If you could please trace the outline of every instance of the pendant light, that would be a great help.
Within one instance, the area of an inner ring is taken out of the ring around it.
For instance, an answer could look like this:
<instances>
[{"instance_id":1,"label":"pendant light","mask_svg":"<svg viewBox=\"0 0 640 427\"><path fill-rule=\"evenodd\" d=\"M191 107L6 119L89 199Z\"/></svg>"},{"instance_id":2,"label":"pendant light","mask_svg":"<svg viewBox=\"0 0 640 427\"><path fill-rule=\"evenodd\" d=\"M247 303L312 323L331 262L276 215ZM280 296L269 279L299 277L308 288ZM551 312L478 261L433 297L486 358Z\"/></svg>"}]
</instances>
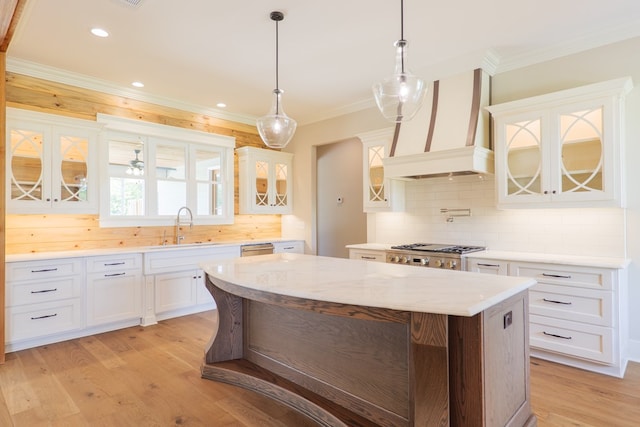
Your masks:
<instances>
[{"instance_id":1,"label":"pendant light","mask_svg":"<svg viewBox=\"0 0 640 427\"><path fill-rule=\"evenodd\" d=\"M396 52L396 61L394 74L380 82L373 85L374 96L378 107L385 118L396 123L409 120L415 116L416 112L420 109L426 93L426 86L424 81L410 72L406 66L406 50L407 42L404 38L404 1L401 0L401 38L395 42Z\"/></svg>"},{"instance_id":2,"label":"pendant light","mask_svg":"<svg viewBox=\"0 0 640 427\"><path fill-rule=\"evenodd\" d=\"M278 22L284 19L283 13L278 11L272 11L269 18L275 22L276 26L275 36L276 55L275 57L276 61L275 73L276 87L272 94L274 94L270 111L264 116L257 119L257 127L260 135L266 146L277 149L284 148L289 142L293 136L297 126L297 122L293 119L287 116L283 110L282 103L282 97L283 91L279 89L278 80Z\"/></svg>"}]
</instances>

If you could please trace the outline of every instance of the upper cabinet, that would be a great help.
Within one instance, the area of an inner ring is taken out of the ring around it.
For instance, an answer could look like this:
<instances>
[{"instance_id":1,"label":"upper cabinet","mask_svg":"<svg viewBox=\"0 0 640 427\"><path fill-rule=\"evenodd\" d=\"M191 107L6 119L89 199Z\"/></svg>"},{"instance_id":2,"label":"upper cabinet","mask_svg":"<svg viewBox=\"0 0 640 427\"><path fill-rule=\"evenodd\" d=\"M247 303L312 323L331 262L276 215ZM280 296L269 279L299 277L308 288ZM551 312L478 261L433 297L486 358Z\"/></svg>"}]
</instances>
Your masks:
<instances>
[{"instance_id":1,"label":"upper cabinet","mask_svg":"<svg viewBox=\"0 0 640 427\"><path fill-rule=\"evenodd\" d=\"M7 108L6 150L7 188L6 204L8 213L96 213L98 208L97 181L98 174L95 162L95 153L99 130L99 126L94 122L10 108Z\"/></svg>"},{"instance_id":2,"label":"upper cabinet","mask_svg":"<svg viewBox=\"0 0 640 427\"><path fill-rule=\"evenodd\" d=\"M237 148L239 171L239 214L292 214L292 164L293 154L285 152L248 147Z\"/></svg>"},{"instance_id":3,"label":"upper cabinet","mask_svg":"<svg viewBox=\"0 0 640 427\"><path fill-rule=\"evenodd\" d=\"M363 212L404 211L404 181L398 180L391 180L385 176L383 165L383 160L388 156L393 137L394 128L380 130L364 133L357 135L363 143Z\"/></svg>"},{"instance_id":4,"label":"upper cabinet","mask_svg":"<svg viewBox=\"0 0 640 427\"><path fill-rule=\"evenodd\" d=\"M623 206L621 160L624 95L630 91L632 83L630 78L624 78L488 107L494 121L497 193L498 207L562 207L585 206Z\"/></svg>"}]
</instances>

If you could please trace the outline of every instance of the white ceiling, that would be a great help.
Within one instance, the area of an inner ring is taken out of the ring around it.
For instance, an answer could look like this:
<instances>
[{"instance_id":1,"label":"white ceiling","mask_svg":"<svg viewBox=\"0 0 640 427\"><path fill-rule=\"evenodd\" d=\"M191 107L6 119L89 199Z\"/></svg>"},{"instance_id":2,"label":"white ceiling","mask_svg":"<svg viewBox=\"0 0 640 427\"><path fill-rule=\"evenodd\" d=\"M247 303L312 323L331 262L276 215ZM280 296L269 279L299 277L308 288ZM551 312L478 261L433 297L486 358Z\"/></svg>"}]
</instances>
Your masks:
<instances>
[{"instance_id":1,"label":"white ceiling","mask_svg":"<svg viewBox=\"0 0 640 427\"><path fill-rule=\"evenodd\" d=\"M219 101L229 105L219 114L249 123L268 111L275 82L275 23L268 18L272 10L284 11L285 19L279 24L280 46L280 88L284 90L284 110L302 125L374 105L370 86L393 72L394 52L393 42L400 38L400 0L225 0L141 0L136 7L137 0L29 0L8 52L8 70L64 80L65 76L102 84L110 90L144 99L214 111ZM549 0L524 1L504 0L405 0L405 37L409 42L408 65L414 73L429 81L482 66L492 74L640 35L640 0ZM94 25L107 29L112 36L104 40L91 35L89 31ZM145 83L144 89L134 89L129 85L134 79Z\"/></svg>"}]
</instances>

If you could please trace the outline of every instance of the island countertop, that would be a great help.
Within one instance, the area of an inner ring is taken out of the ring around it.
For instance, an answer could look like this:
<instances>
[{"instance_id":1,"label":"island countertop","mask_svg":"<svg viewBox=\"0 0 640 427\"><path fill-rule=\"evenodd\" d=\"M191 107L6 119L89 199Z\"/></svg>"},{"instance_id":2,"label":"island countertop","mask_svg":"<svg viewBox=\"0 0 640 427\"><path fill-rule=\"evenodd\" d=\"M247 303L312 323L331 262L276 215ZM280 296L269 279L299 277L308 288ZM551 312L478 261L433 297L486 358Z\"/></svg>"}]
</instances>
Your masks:
<instances>
[{"instance_id":1,"label":"island countertop","mask_svg":"<svg viewBox=\"0 0 640 427\"><path fill-rule=\"evenodd\" d=\"M285 253L223 260L200 265L208 275L217 279L253 290L292 297L335 303L365 306L403 311L461 316L473 316L534 285L536 281L532 278L489 275L485 274L414 267L358 260Z\"/></svg>"}]
</instances>

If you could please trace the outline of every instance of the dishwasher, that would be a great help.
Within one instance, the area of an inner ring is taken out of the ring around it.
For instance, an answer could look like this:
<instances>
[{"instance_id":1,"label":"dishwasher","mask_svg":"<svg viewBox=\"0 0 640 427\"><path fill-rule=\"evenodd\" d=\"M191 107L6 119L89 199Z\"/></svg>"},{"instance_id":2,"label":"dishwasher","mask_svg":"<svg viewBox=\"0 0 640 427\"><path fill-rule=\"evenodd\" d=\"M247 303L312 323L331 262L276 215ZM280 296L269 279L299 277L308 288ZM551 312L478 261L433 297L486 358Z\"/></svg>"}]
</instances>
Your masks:
<instances>
[{"instance_id":1,"label":"dishwasher","mask_svg":"<svg viewBox=\"0 0 640 427\"><path fill-rule=\"evenodd\" d=\"M255 244L241 245L241 257L253 256L269 254L274 254L274 248L273 244L269 243L265 243L263 244Z\"/></svg>"}]
</instances>

